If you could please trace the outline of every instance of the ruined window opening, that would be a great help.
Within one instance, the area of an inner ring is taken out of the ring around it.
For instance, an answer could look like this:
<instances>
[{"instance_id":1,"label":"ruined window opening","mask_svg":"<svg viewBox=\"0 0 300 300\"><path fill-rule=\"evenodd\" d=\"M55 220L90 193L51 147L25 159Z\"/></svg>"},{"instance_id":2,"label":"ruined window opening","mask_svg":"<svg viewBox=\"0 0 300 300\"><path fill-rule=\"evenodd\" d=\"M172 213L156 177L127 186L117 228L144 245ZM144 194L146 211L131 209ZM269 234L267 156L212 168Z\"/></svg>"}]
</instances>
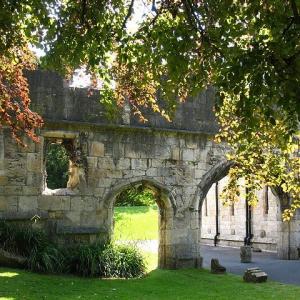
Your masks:
<instances>
[{"instance_id":1,"label":"ruined window opening","mask_svg":"<svg viewBox=\"0 0 300 300\"><path fill-rule=\"evenodd\" d=\"M69 164L70 156L66 149L62 143L62 140L53 140L55 141L50 141L48 145L47 145L45 161L46 181L46 185L48 189L52 189L66 188L69 177L68 175L69 169Z\"/></svg>"},{"instance_id":2,"label":"ruined window opening","mask_svg":"<svg viewBox=\"0 0 300 300\"><path fill-rule=\"evenodd\" d=\"M268 195L269 189L267 185L264 189L264 214L266 214L267 216L269 209L269 199Z\"/></svg>"},{"instance_id":3,"label":"ruined window opening","mask_svg":"<svg viewBox=\"0 0 300 300\"><path fill-rule=\"evenodd\" d=\"M57 195L72 194L76 192L77 188L83 188L85 181L85 165L82 158L82 154L80 148L75 146L75 139L69 138L45 138L44 163L44 189L43 194L52 195Z\"/></svg>"}]
</instances>

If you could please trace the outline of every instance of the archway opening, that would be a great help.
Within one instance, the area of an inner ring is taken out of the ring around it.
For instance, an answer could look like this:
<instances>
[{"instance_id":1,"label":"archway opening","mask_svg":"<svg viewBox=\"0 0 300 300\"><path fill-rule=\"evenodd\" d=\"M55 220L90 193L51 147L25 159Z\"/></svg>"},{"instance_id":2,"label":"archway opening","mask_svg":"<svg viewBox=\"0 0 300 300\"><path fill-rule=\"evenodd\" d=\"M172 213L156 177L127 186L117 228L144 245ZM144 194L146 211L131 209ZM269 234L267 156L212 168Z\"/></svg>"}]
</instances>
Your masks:
<instances>
[{"instance_id":1,"label":"archway opening","mask_svg":"<svg viewBox=\"0 0 300 300\"><path fill-rule=\"evenodd\" d=\"M143 253L147 263L149 271L157 267L162 268L167 268L168 264L166 251L167 246L166 241L169 238L173 215L173 207L168 196L168 191L159 185L151 181L141 180L132 183L119 186L112 194L110 203L111 225L111 237L116 243L127 244L137 247Z\"/></svg>"}]
</instances>

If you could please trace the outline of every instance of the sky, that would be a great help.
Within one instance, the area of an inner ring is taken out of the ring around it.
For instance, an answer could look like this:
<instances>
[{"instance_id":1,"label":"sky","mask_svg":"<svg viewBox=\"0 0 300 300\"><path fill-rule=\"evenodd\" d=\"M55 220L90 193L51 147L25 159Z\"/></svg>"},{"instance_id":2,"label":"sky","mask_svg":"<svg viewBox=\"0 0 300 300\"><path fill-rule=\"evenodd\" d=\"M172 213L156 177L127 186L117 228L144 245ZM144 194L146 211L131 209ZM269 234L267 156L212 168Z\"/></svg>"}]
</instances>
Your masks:
<instances>
[{"instance_id":1,"label":"sky","mask_svg":"<svg viewBox=\"0 0 300 300\"><path fill-rule=\"evenodd\" d=\"M133 33L137 30L139 25L143 19L147 14L151 14L151 7L147 1L145 0L136 0L134 4L132 17L128 20L127 25L126 27L129 33ZM75 70L74 74L71 81L70 82L70 87L86 87L90 86L90 75L87 74L85 69L83 66L82 68ZM45 52L41 49L39 49L33 46L31 46L31 50L38 56L36 57L41 57L45 55Z\"/></svg>"}]
</instances>

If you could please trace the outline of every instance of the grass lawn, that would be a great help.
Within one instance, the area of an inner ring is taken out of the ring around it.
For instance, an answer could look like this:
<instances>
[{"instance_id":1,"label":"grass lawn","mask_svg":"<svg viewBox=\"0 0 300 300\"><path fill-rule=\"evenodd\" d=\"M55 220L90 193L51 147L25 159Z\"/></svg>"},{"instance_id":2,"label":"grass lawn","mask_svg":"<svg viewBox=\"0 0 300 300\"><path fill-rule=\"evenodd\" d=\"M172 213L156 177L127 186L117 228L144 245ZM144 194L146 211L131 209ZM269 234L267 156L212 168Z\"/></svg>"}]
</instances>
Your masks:
<instances>
[{"instance_id":1,"label":"grass lawn","mask_svg":"<svg viewBox=\"0 0 300 300\"><path fill-rule=\"evenodd\" d=\"M72 299L133 299L144 300L181 299L186 300L195 299L254 300L274 299L279 300L300 299L300 287L273 282L258 284L243 283L241 276L229 274L223 275L213 275L207 270L188 269L184 270L156 270L157 260L157 253L143 252L148 268L148 274L142 279L91 279L68 276L47 275L32 273L27 271L4 268L0 268L0 300L15 300L56 299L61 300ZM115 240L132 240L157 239L157 230L158 222L157 209L153 207L117 207L115 211Z\"/></svg>"},{"instance_id":2,"label":"grass lawn","mask_svg":"<svg viewBox=\"0 0 300 300\"><path fill-rule=\"evenodd\" d=\"M149 207L145 206L136 207L114 207L114 218L115 222L114 229L114 240L154 240L158 239L158 210L157 206L153 206Z\"/></svg>"},{"instance_id":3,"label":"grass lawn","mask_svg":"<svg viewBox=\"0 0 300 300\"><path fill-rule=\"evenodd\" d=\"M125 280L115 279L114 280L88 279L69 276L40 275L29 272L4 268L0 268L0 300L13 300L26 299L30 300L39 299L106 299L159 299L182 299L186 300L195 299L228 299L232 300L236 299L251 300L275 299L277 300L300 299L300 287L272 282L257 284L244 283L239 276L229 274L225 275L212 275L206 270L155 270L149 273L145 278Z\"/></svg>"}]
</instances>

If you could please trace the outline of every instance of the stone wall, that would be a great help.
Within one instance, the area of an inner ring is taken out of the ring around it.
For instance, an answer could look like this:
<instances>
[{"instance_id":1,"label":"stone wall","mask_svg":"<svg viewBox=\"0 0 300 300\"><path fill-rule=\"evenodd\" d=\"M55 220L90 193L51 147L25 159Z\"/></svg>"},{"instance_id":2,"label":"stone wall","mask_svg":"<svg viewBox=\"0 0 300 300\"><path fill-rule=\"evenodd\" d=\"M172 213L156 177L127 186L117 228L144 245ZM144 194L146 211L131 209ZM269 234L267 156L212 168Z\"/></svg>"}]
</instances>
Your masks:
<instances>
[{"instance_id":1,"label":"stone wall","mask_svg":"<svg viewBox=\"0 0 300 300\"><path fill-rule=\"evenodd\" d=\"M278 238L278 228L280 221L277 220L280 215L280 208L277 200L273 193L268 188L268 198L266 199L265 190L263 190L258 193L259 201L256 207L252 207L252 230L253 236L252 240L253 246L266 250L276 251L276 247ZM240 200L232 206L224 206L219 198L219 222L220 234L218 244L230 246L240 246L244 244L244 239L246 235L246 211L245 196L242 190L241 193ZM214 244L214 237L216 233L216 187L213 183L202 206L202 242L210 244ZM218 183L218 191L220 195L227 178L225 178Z\"/></svg>"},{"instance_id":2,"label":"stone wall","mask_svg":"<svg viewBox=\"0 0 300 300\"><path fill-rule=\"evenodd\" d=\"M54 122L47 122L45 127L40 133L41 140L39 144L28 142L28 148L19 147L12 139L8 130L2 130L0 136L0 162L1 168L0 187L1 191L0 204L0 217L9 221L28 222L33 219L37 219L37 225L46 230L52 238L60 242L72 242L93 241L97 239L109 239L112 233L113 205L115 196L130 185L142 183L156 190L157 202L160 208L160 226L159 263L160 267L176 268L181 267L192 267L200 265L199 233L199 223L198 212L189 208L191 201L196 195L197 184L203 175L220 156L220 152L207 135L174 131L168 131L139 128L110 127L72 123L65 124L63 131L61 125ZM75 189L67 189L49 190L45 185L45 163L44 158L46 141L57 139L72 139L86 162L84 182Z\"/></svg>"},{"instance_id":3,"label":"stone wall","mask_svg":"<svg viewBox=\"0 0 300 300\"><path fill-rule=\"evenodd\" d=\"M113 208L116 195L131 185L140 184L146 185L155 191L160 213L159 230L159 266L164 268L196 267L201 265L200 241L201 237L201 205L211 185L225 176L232 164L224 159L226 146L213 144L212 138L217 129L212 110L214 99L213 89L210 88L190 102L182 104L173 123L168 123L157 115L147 112L148 123L141 125L131 112L127 110L121 111L119 117L113 120L108 119L105 109L99 102L99 95L88 97L88 91L84 89L69 89L61 78L54 73L38 72L28 74L33 109L41 113L45 121L45 126L39 133L41 143L35 144L25 139L29 147L23 148L15 143L6 128L0 130L0 218L8 221L19 222L31 222L47 231L51 238L61 243L91 242L97 239L104 240L110 239L113 228ZM54 142L64 143L69 146L70 158L75 167L80 169L78 183L68 188L49 190L46 185L45 154L48 144ZM287 237L285 228L281 226L282 237L281 241L282 253L287 253L285 241ZM291 232L297 234L298 228L294 227L289 232L288 241L293 241L294 253L297 248L298 239L291 239Z\"/></svg>"}]
</instances>

